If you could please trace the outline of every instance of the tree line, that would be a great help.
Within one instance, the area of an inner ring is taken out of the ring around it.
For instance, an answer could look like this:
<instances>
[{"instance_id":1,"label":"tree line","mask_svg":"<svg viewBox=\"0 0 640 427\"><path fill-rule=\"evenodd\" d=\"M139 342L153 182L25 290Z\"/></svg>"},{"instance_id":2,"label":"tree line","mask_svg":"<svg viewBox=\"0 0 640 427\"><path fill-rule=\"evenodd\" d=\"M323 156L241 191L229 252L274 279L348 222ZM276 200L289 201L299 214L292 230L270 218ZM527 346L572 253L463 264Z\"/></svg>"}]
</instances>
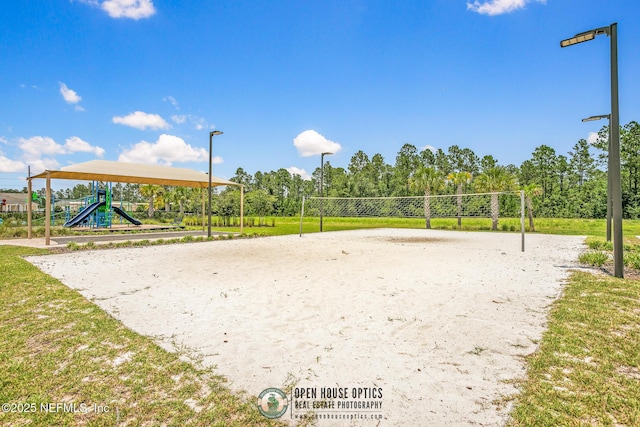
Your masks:
<instances>
[{"instance_id":1,"label":"tree line","mask_svg":"<svg viewBox=\"0 0 640 427\"><path fill-rule=\"evenodd\" d=\"M411 196L444 194L459 194L524 189L527 197L527 209L540 217L587 218L604 218L606 214L607 178L608 125L599 131L597 140L592 144L581 138L567 154L559 154L549 145L541 145L520 165L503 165L492 155L479 156L470 149L452 145L446 150L417 149L414 145L406 144L399 150L392 165L379 153L370 156L362 150L355 153L346 168L333 166L329 157L324 164L322 189L320 185L321 168L317 167L308 180L283 168L268 172L257 171L252 175L240 167L230 180L245 186L245 213L254 217L299 215L303 196L362 197ZM199 214L202 210L202 192L198 189L115 183L113 187L114 201L122 200L147 204L147 214L153 216L155 211ZM620 128L623 218L640 219L640 196L638 192L640 177L640 124L633 120ZM222 191L214 193L212 208L214 214L222 216L239 216L239 188L228 187ZM78 184L74 188L56 191L56 197L76 199L92 193L88 185Z\"/></svg>"}]
</instances>

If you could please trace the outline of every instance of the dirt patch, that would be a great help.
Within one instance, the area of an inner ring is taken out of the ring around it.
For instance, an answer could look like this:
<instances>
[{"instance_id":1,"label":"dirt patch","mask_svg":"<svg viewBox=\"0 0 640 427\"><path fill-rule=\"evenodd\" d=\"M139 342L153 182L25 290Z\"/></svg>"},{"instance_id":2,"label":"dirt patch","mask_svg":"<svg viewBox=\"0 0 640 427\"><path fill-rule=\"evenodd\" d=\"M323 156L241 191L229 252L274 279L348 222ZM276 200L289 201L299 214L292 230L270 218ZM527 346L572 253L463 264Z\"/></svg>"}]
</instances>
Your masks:
<instances>
[{"instance_id":1,"label":"dirt patch","mask_svg":"<svg viewBox=\"0 0 640 427\"><path fill-rule=\"evenodd\" d=\"M633 280L640 281L640 271L629 267L624 267L623 269L624 279L628 279ZM612 262L607 264L599 269L605 274L614 277L615 275L615 268Z\"/></svg>"}]
</instances>

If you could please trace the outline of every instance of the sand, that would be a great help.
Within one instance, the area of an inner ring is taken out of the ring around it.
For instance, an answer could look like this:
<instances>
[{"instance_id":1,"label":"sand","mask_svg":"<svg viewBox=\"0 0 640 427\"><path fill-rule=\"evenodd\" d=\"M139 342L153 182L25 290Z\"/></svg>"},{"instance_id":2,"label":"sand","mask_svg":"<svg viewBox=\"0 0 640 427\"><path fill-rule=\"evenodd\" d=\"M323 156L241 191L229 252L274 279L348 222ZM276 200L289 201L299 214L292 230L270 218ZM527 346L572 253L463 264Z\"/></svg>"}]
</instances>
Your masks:
<instances>
[{"instance_id":1,"label":"sand","mask_svg":"<svg viewBox=\"0 0 640 427\"><path fill-rule=\"evenodd\" d=\"M79 292L132 329L153 338L167 350L185 346L203 357L202 362L227 378L230 387L256 397L270 386L289 392L289 410L280 419L296 424L295 417L307 411L293 405L315 405L324 391L343 392L346 398L324 399L344 407L315 410L322 416L317 425L439 425L502 425L511 407L506 397L518 392L512 380L525 377L523 356L533 353L542 335L550 305L561 294L563 281L576 265L585 238L575 236L527 235L526 252L521 252L519 235L508 233L474 233L421 230L380 229L235 240L70 253L28 258L33 264ZM350 405L372 405L365 408L343 408ZM359 417L382 418L373 422Z\"/></svg>"}]
</instances>

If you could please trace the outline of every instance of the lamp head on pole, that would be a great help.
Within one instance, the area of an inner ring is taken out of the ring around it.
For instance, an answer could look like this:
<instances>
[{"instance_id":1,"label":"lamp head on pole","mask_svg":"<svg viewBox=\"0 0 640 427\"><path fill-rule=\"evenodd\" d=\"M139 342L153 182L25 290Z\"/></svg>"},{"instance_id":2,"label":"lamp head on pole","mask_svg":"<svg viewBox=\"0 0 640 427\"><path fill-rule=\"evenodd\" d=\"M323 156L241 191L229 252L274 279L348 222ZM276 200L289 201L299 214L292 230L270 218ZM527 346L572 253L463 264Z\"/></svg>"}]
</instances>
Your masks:
<instances>
[{"instance_id":1,"label":"lamp head on pole","mask_svg":"<svg viewBox=\"0 0 640 427\"><path fill-rule=\"evenodd\" d=\"M215 130L210 132L210 136L219 135L223 134L223 132L218 130Z\"/></svg>"},{"instance_id":2,"label":"lamp head on pole","mask_svg":"<svg viewBox=\"0 0 640 427\"><path fill-rule=\"evenodd\" d=\"M624 277L623 247L622 202L620 159L619 98L618 81L618 51L617 22L608 26L598 28L578 34L572 38L563 40L559 43L562 48L594 39L598 35L605 34L610 37L611 107L611 115L603 116L593 116L582 121L597 120L601 118L608 117L610 121L608 164L608 192L610 196L614 236L613 240L614 258L614 276L620 278Z\"/></svg>"},{"instance_id":3,"label":"lamp head on pole","mask_svg":"<svg viewBox=\"0 0 640 427\"><path fill-rule=\"evenodd\" d=\"M582 122L587 122L599 120L604 119L610 119L610 114L605 114L607 115L600 115L592 116L585 118L582 119Z\"/></svg>"},{"instance_id":4,"label":"lamp head on pole","mask_svg":"<svg viewBox=\"0 0 640 427\"><path fill-rule=\"evenodd\" d=\"M573 37L568 39L562 40L560 43L561 48L567 47L576 44L592 40L598 35L603 34L610 35L610 26L606 27L602 27L588 31L577 34Z\"/></svg>"}]
</instances>

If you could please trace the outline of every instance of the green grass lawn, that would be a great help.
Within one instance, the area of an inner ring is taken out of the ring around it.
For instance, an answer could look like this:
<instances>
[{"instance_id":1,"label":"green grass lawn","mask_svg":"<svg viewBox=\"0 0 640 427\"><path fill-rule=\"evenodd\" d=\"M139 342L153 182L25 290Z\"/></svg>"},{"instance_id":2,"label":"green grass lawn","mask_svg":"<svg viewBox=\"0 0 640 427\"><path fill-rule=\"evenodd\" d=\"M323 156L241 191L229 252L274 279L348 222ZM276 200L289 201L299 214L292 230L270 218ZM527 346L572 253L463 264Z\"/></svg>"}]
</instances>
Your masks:
<instances>
[{"instance_id":1,"label":"green grass lawn","mask_svg":"<svg viewBox=\"0 0 640 427\"><path fill-rule=\"evenodd\" d=\"M511 426L607 426L640 426L640 281L619 279L586 273L573 273L560 299L554 303L549 320L548 330L544 334L538 350L526 359L528 378L521 384L522 392L515 400L516 405L512 413Z\"/></svg>"},{"instance_id":2,"label":"green grass lawn","mask_svg":"<svg viewBox=\"0 0 640 427\"><path fill-rule=\"evenodd\" d=\"M198 365L181 360L190 353L170 353L160 348L149 338L135 334L80 295L23 260L22 256L49 253L45 250L0 246L0 373L0 403L21 404L73 403L108 407L109 411L98 414L0 412L0 425L113 425L120 423L131 425L231 425L272 425L255 408L255 397L235 395L225 387L224 380ZM510 426L607 425L640 425L640 281L635 280L640 261L640 221L625 220L624 224L625 246L626 279L617 279L605 274L573 273L565 286L563 296L552 305L548 326L537 351L526 358L527 378L518 384L522 394L495 403L514 402ZM584 257L583 262L607 268L611 263L611 244L604 242L605 220L536 219L538 233L587 235L591 256ZM422 219L346 219L324 218L325 231L378 227L425 227ZM275 218L275 227L245 227L245 233L267 235L298 234L300 225L299 218ZM491 226L488 220L463 220L463 230L485 230ZM519 219L504 219L499 223L506 226L506 232L519 232ZM456 229L456 220L433 220L433 228ZM303 225L304 233L319 232L317 219L306 219ZM222 231L240 231L232 228L216 229Z\"/></svg>"},{"instance_id":3,"label":"green grass lawn","mask_svg":"<svg viewBox=\"0 0 640 427\"><path fill-rule=\"evenodd\" d=\"M606 228L606 220L600 219L535 218L536 233L553 234L599 236L605 236ZM323 222L323 231L334 231L367 228L425 228L425 220L420 218L342 218L324 217ZM267 217L265 222L269 226L257 227L244 227L244 233L255 233L263 235L277 235L298 234L300 230L300 217ZM491 220L487 218L462 218L462 231L487 231L491 229ZM9 227L5 225L0 225L0 239L23 238L27 235L26 227ZM520 218L501 218L498 226L500 232L520 232ZM435 218L431 220L433 229L458 230L456 218ZM635 236L640 235L640 220L623 220L623 229L625 236ZM304 218L303 225L303 233L319 232L319 217ZM52 236L80 234L76 230L59 226L52 227ZM239 232L240 227L212 227L213 231L234 232ZM44 226L35 226L32 234L36 237L44 237ZM201 226L187 226L186 229L203 230ZM528 220L525 220L525 231L530 233Z\"/></svg>"},{"instance_id":4,"label":"green grass lawn","mask_svg":"<svg viewBox=\"0 0 640 427\"><path fill-rule=\"evenodd\" d=\"M606 232L606 221L602 219L569 219L539 218L535 220L536 233L547 234L580 235L605 237ZM324 217L323 222L323 231L333 231L368 228L425 228L425 220L420 218L342 218ZM267 219L267 224L271 224L272 219L275 223L275 227L244 227L244 232L272 235L298 234L300 230L300 217L276 217ZM482 218L462 218L462 231L489 231L491 227L491 220ZM521 232L520 218L501 218L498 227L500 232ZM433 229L458 230L456 218L434 218L431 223ZM623 220L623 229L625 236L640 236L640 220ZM303 222L303 233L319 232L319 218L315 218L305 218ZM231 228L212 228L218 231L239 231L239 227ZM530 232L528 220L525 220L525 231Z\"/></svg>"},{"instance_id":5,"label":"green grass lawn","mask_svg":"<svg viewBox=\"0 0 640 427\"><path fill-rule=\"evenodd\" d=\"M224 380L198 364L196 359L191 363L181 360L192 355L187 351L173 353L163 350L149 338L136 334L80 295L25 261L22 256L44 254L48 251L0 245L0 365L0 404L10 404L0 412L0 425L65 426L85 425L100 426L124 425L221 426L276 425L260 415L255 405L255 397L238 395L226 389ZM41 405L76 404L76 413L66 411L46 412ZM97 405L102 412L82 411Z\"/></svg>"}]
</instances>

